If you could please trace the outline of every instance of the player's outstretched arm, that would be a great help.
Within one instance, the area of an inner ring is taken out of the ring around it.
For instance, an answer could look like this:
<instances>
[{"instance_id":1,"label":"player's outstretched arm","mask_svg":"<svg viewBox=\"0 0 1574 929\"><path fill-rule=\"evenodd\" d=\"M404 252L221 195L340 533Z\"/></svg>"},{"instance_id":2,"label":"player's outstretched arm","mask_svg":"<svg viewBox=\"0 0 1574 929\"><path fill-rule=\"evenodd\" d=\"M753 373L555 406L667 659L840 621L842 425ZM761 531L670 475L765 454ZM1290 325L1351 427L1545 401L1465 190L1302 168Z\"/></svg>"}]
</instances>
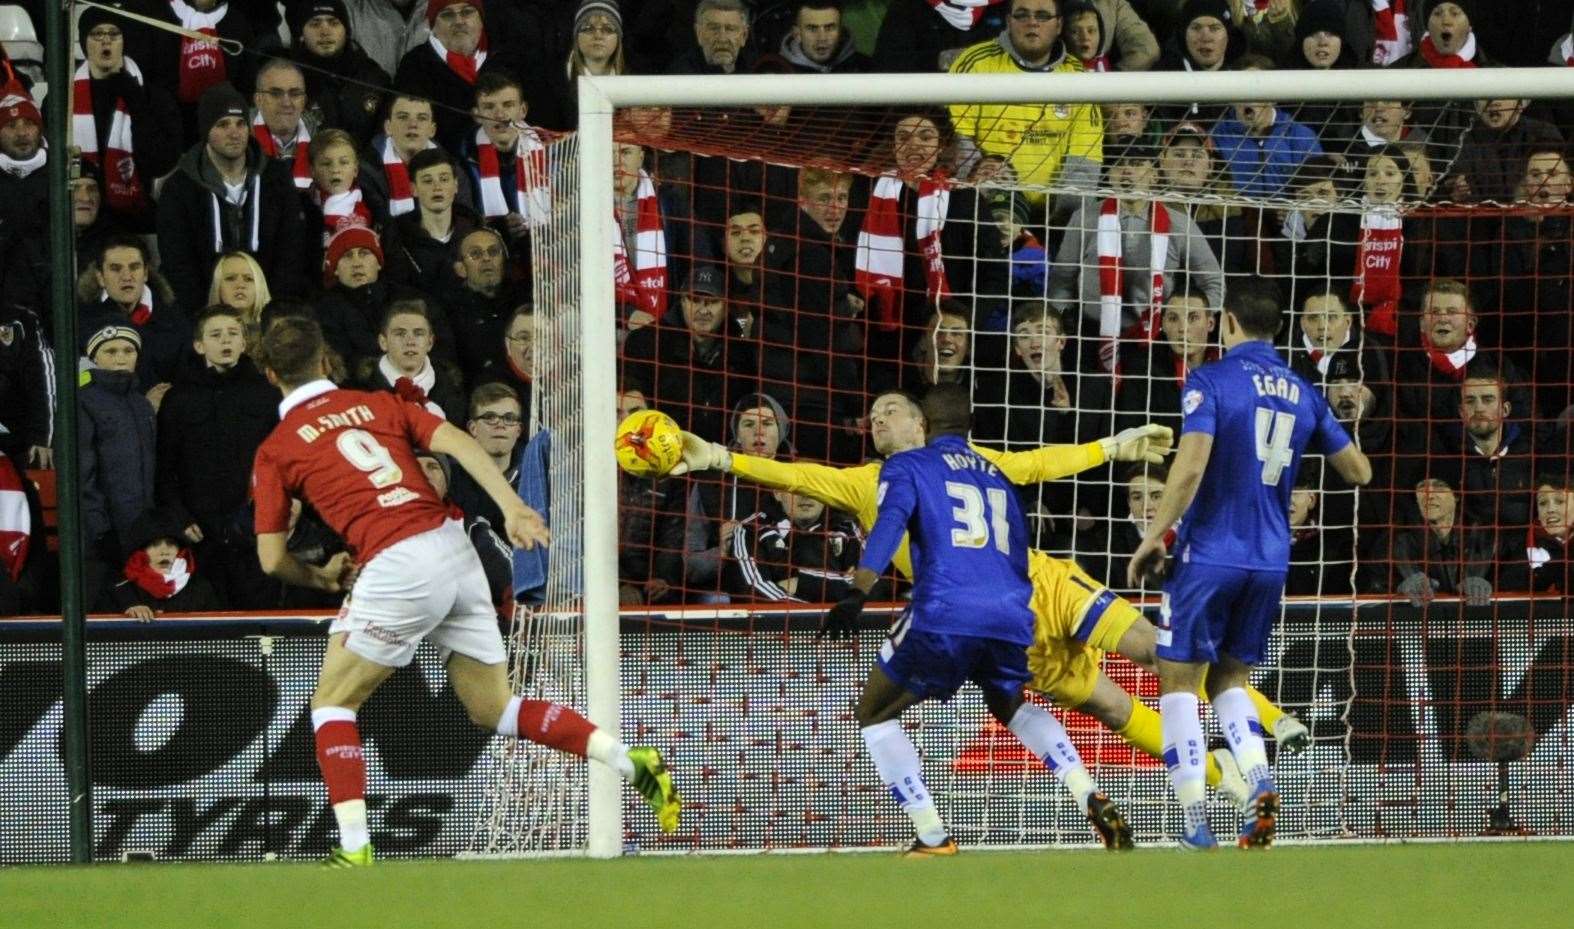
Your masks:
<instances>
[{"instance_id":1,"label":"player's outstretched arm","mask_svg":"<svg viewBox=\"0 0 1574 929\"><path fill-rule=\"evenodd\" d=\"M1342 478L1351 484L1363 486L1369 483L1373 476L1373 470L1370 462L1366 455L1352 443L1327 459L1329 463Z\"/></svg>"},{"instance_id":2,"label":"player's outstretched arm","mask_svg":"<svg viewBox=\"0 0 1574 929\"><path fill-rule=\"evenodd\" d=\"M1168 427L1154 423L1130 428L1100 440L1080 445L1051 445L1024 452L1004 452L973 445L974 450L997 466L1013 483L1028 484L1057 480L1097 466L1109 461L1137 461L1160 462L1173 448L1173 431Z\"/></svg>"},{"instance_id":3,"label":"player's outstretched arm","mask_svg":"<svg viewBox=\"0 0 1574 929\"><path fill-rule=\"evenodd\" d=\"M786 462L729 451L722 446L684 431L683 436L683 472L674 467L673 473L684 473L713 469L726 471L741 479L769 488L808 496L832 508L855 514L872 513L878 470L874 465L845 468L802 462Z\"/></svg>"},{"instance_id":4,"label":"player's outstretched arm","mask_svg":"<svg viewBox=\"0 0 1574 929\"><path fill-rule=\"evenodd\" d=\"M508 541L518 548L529 549L538 544L549 544L550 534L540 514L524 503L487 454L471 436L445 421L432 434L428 449L449 456L470 474L498 506L503 514Z\"/></svg>"},{"instance_id":5,"label":"player's outstretched arm","mask_svg":"<svg viewBox=\"0 0 1574 929\"><path fill-rule=\"evenodd\" d=\"M348 553L340 552L321 567L311 566L301 561L287 550L288 532L258 534L257 547L260 565L265 573L288 584L335 593L347 590L353 582L356 568Z\"/></svg>"},{"instance_id":6,"label":"player's outstretched arm","mask_svg":"<svg viewBox=\"0 0 1574 929\"><path fill-rule=\"evenodd\" d=\"M1213 436L1204 432L1189 432L1182 436L1175 460L1171 467L1158 512L1146 531L1144 538L1128 564L1128 583L1133 587L1141 587L1144 579L1158 572L1166 553L1163 537L1189 508L1198 490L1211 453Z\"/></svg>"}]
</instances>

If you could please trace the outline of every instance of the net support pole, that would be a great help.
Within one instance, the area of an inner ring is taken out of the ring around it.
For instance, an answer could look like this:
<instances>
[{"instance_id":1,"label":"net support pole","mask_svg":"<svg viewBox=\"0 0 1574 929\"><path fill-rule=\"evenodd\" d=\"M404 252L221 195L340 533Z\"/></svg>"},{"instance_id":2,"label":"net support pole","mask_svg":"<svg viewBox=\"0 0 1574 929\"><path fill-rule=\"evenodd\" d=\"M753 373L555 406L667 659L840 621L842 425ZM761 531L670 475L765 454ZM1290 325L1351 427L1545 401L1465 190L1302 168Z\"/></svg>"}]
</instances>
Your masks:
<instances>
[{"instance_id":1,"label":"net support pole","mask_svg":"<svg viewBox=\"0 0 1574 929\"><path fill-rule=\"evenodd\" d=\"M616 330L614 276L611 244L614 207L612 180L614 163L613 106L594 79L578 79L580 168L579 200L580 236L580 351L583 429L583 600L587 711L592 722L609 733L620 733L620 630L617 593L617 471L613 451L616 411ZM622 794L619 774L604 765L590 764L588 772L588 855L602 859L622 854Z\"/></svg>"},{"instance_id":2,"label":"net support pole","mask_svg":"<svg viewBox=\"0 0 1574 929\"><path fill-rule=\"evenodd\" d=\"M45 2L46 64L50 92L45 100L51 261L53 269L50 295L53 311L55 356L57 509L61 584L64 761L67 775L70 861L81 864L91 862L93 843L91 774L88 741L84 603L82 587L83 561L77 447L77 334L74 286L74 228L69 181L69 143L72 55L71 27L63 3Z\"/></svg>"}]
</instances>

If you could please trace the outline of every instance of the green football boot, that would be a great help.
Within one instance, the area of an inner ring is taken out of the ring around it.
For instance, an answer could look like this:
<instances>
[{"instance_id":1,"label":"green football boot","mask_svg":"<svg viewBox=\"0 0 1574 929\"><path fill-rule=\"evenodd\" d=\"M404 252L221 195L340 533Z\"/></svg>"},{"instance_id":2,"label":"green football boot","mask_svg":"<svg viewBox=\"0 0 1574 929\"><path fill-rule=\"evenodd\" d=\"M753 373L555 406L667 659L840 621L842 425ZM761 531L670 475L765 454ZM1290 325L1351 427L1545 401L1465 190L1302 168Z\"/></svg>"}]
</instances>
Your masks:
<instances>
[{"instance_id":1,"label":"green football boot","mask_svg":"<svg viewBox=\"0 0 1574 929\"><path fill-rule=\"evenodd\" d=\"M654 747L638 746L629 749L628 754L636 772L630 783L643 797L655 813L662 832L673 833L678 829L681 809L681 800L660 751Z\"/></svg>"}]
</instances>

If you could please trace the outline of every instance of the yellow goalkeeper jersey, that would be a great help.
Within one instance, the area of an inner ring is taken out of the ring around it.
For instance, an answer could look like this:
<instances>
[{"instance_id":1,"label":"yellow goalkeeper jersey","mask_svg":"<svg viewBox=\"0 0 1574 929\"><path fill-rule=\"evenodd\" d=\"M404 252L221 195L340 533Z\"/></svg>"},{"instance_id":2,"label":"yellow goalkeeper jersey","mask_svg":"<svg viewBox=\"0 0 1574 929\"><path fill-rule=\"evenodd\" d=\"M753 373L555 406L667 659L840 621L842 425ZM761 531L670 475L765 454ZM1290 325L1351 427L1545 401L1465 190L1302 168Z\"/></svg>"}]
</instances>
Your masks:
<instances>
[{"instance_id":1,"label":"yellow goalkeeper jersey","mask_svg":"<svg viewBox=\"0 0 1574 929\"><path fill-rule=\"evenodd\" d=\"M1086 103L1054 102L1042 104L962 104L949 107L957 133L972 138L985 155L1001 156L1010 163L1020 184L1029 188L1042 188L1059 180L1066 184L1096 184L1102 156L1103 118L1097 107ZM1037 70L1024 65L1008 47L1005 35L964 49L950 66L950 73L1077 73L1084 70L1080 61L1062 49L1059 58ZM1041 190L1025 192L1034 203L1042 203L1045 195ZM1064 170L1076 176L1061 178Z\"/></svg>"},{"instance_id":2,"label":"yellow goalkeeper jersey","mask_svg":"<svg viewBox=\"0 0 1574 929\"><path fill-rule=\"evenodd\" d=\"M807 495L854 516L865 531L872 529L878 515L877 491L881 462L846 468L799 462L784 462L733 452L732 470L737 476L773 489ZM1024 452L1005 452L973 446L978 453L995 464L1015 484L1030 484L1059 479L1105 463L1105 456L1099 442L1080 445L1047 446ZM903 576L911 579L913 573L905 536L892 562ZM1049 557L1032 550L1029 557Z\"/></svg>"}]
</instances>

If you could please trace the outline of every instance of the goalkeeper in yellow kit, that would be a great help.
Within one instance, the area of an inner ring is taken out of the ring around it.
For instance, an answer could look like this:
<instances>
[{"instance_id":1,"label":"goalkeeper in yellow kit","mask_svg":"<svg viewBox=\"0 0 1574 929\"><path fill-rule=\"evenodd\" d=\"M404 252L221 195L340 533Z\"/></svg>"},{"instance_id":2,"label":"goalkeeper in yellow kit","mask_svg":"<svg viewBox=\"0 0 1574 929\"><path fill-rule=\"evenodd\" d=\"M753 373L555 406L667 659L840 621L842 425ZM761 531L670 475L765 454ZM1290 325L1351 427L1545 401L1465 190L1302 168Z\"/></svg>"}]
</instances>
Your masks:
<instances>
[{"instance_id":1,"label":"goalkeeper in yellow kit","mask_svg":"<svg viewBox=\"0 0 1574 929\"><path fill-rule=\"evenodd\" d=\"M1150 670L1155 668L1155 629L1134 605L1113 593L1072 562L1032 550L1027 570L1034 589L1035 640L1028 653L1033 688L1062 706L1090 714L1133 746L1155 758L1162 757L1163 739L1160 716L1101 672L1102 653L1117 652ZM783 462L734 452L685 432L683 458L673 474L718 469L770 488L805 495L852 515L867 532L876 520L879 461L848 468L798 462ZM1063 478L1110 461L1160 461L1173 442L1169 428L1150 424L1082 445L1047 446L1028 452L1004 452L974 447L1016 484L1031 484ZM886 456L925 445L925 425L919 405L906 393L892 392L876 396L870 412L870 430L877 453ZM1251 695L1265 727L1272 730L1282 749L1293 753L1307 748L1310 740L1306 727L1252 688ZM1228 750L1218 750L1208 757L1207 780L1239 807L1248 803L1247 787ZM905 540L892 562L903 575L911 578L911 565Z\"/></svg>"}]
</instances>

